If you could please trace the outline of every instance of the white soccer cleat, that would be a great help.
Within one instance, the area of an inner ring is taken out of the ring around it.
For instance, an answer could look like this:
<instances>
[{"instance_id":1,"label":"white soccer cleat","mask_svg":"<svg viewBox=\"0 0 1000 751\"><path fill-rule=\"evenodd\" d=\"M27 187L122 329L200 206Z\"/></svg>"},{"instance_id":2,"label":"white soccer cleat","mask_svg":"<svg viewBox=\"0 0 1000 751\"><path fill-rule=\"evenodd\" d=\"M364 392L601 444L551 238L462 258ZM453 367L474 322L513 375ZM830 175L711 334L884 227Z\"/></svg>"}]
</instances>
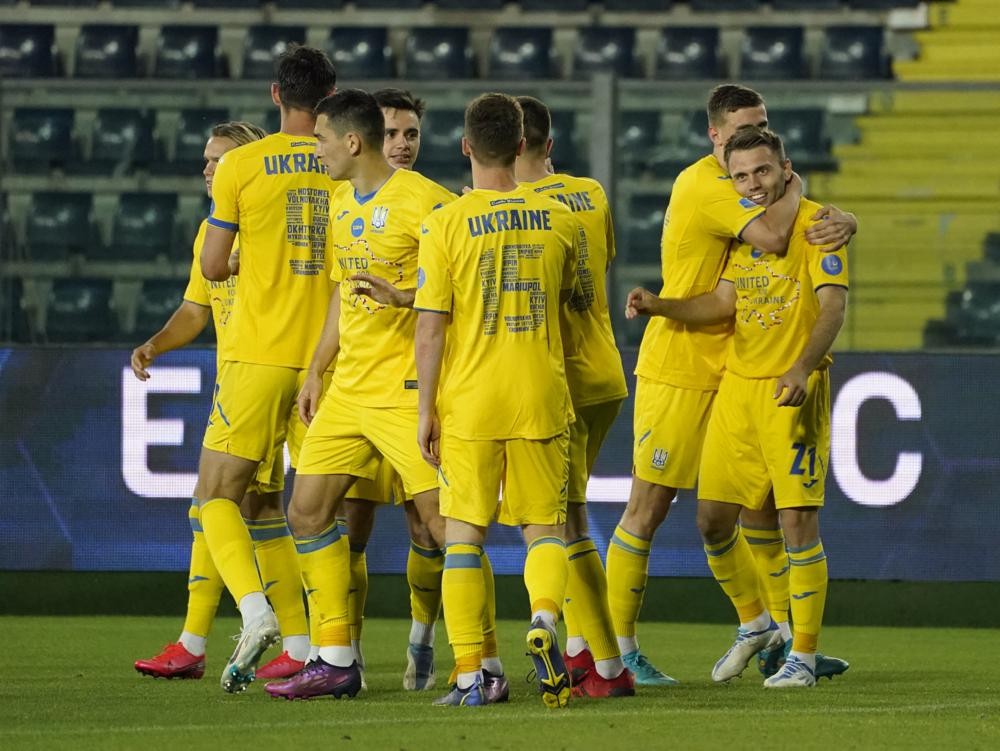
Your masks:
<instances>
[{"instance_id":1,"label":"white soccer cleat","mask_svg":"<svg viewBox=\"0 0 1000 751\"><path fill-rule=\"evenodd\" d=\"M780 633L776 624L773 620L768 628L758 631L750 631L741 627L738 631L736 640L727 652L716 663L712 671L712 679L716 682L725 682L740 675L746 668L757 652L769 645L776 636L780 640Z\"/></svg>"},{"instance_id":2,"label":"white soccer cleat","mask_svg":"<svg viewBox=\"0 0 1000 751\"><path fill-rule=\"evenodd\" d=\"M264 652L279 639L280 633L278 623L273 611L269 611L241 630L236 648L229 660L220 680L222 689L229 693L242 693L254 679L256 666Z\"/></svg>"},{"instance_id":3,"label":"white soccer cleat","mask_svg":"<svg viewBox=\"0 0 1000 751\"><path fill-rule=\"evenodd\" d=\"M407 666L404 673L403 686L405 690L429 690L434 688L436 680L435 676L434 653L433 646L413 644L409 643L407 651Z\"/></svg>"},{"instance_id":4,"label":"white soccer cleat","mask_svg":"<svg viewBox=\"0 0 1000 751\"><path fill-rule=\"evenodd\" d=\"M790 655L778 672L764 681L764 688L808 688L816 685L816 678L813 670L803 661L794 655Z\"/></svg>"}]
</instances>

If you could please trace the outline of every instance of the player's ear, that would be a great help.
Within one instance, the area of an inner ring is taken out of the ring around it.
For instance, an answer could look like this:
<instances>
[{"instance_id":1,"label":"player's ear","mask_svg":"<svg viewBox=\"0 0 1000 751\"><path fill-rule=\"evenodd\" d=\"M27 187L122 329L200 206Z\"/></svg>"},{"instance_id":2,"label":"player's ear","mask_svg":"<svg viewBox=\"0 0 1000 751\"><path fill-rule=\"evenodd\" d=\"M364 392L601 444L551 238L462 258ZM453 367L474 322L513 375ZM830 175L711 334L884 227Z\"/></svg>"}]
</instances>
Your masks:
<instances>
[{"instance_id":1,"label":"player's ear","mask_svg":"<svg viewBox=\"0 0 1000 751\"><path fill-rule=\"evenodd\" d=\"M524 152L526 145L526 139L522 137L518 145L516 152L516 156L521 156Z\"/></svg>"},{"instance_id":2,"label":"player's ear","mask_svg":"<svg viewBox=\"0 0 1000 751\"><path fill-rule=\"evenodd\" d=\"M793 171L791 160L786 158L783 164L783 168L784 176L786 182L791 179Z\"/></svg>"},{"instance_id":3,"label":"player's ear","mask_svg":"<svg viewBox=\"0 0 1000 751\"><path fill-rule=\"evenodd\" d=\"M551 153L554 143L553 138L549 137L546 142L545 149L545 154L547 158L550 157Z\"/></svg>"},{"instance_id":4,"label":"player's ear","mask_svg":"<svg viewBox=\"0 0 1000 751\"><path fill-rule=\"evenodd\" d=\"M471 149L468 142L467 138L463 136L461 140L461 149L463 156L467 157L471 157Z\"/></svg>"},{"instance_id":5,"label":"player's ear","mask_svg":"<svg viewBox=\"0 0 1000 751\"><path fill-rule=\"evenodd\" d=\"M272 102L277 106L281 106L280 96L280 92L279 87L277 82L272 82L271 87L271 94Z\"/></svg>"}]
</instances>

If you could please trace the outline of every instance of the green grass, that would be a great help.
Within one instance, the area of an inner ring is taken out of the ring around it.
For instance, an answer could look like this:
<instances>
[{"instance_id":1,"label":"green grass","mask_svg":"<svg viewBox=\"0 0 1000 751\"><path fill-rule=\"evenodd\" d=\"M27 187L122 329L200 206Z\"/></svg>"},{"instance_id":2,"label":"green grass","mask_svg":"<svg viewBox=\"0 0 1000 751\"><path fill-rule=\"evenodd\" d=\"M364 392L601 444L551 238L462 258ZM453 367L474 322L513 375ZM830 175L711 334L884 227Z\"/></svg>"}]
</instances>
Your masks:
<instances>
[{"instance_id":1,"label":"green grass","mask_svg":"<svg viewBox=\"0 0 1000 751\"><path fill-rule=\"evenodd\" d=\"M729 686L713 685L708 671L734 635L732 628L716 625L641 623L644 650L655 663L682 681L680 688L641 689L635 699L575 701L567 711L547 711L523 677L531 665L523 653L524 623L501 622L501 648L512 687L510 704L479 709L436 708L428 703L442 691L417 694L401 690L407 622L377 618L366 623L365 640L370 691L357 700L292 702L269 699L257 684L242 696L225 695L217 680L232 645L224 636L237 630L235 619L219 620L210 643L208 671L202 681L162 681L140 676L131 669L133 659L150 656L178 631L179 620L161 617L2 617L0 623L8 649L0 669L0 749L216 749L496 749L521 748L542 751L562 749L742 749L1000 748L1000 680L995 676L1000 630L831 627L823 632L822 649L852 661L848 674L805 691L766 692L753 668ZM452 664L443 635L439 635L439 670Z\"/></svg>"}]
</instances>

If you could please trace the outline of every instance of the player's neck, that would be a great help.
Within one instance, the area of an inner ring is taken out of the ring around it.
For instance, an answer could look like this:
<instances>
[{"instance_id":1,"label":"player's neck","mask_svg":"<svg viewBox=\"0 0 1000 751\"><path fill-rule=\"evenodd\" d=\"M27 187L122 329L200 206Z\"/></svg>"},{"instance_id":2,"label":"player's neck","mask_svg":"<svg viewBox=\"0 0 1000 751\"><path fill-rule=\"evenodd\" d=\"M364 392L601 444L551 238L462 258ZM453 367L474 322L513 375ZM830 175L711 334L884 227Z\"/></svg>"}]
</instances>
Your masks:
<instances>
[{"instance_id":1,"label":"player's neck","mask_svg":"<svg viewBox=\"0 0 1000 751\"><path fill-rule=\"evenodd\" d=\"M361 196L366 196L375 192L391 177L395 170L384 158L379 151L378 156L366 157L361 157L364 161L360 164L356 173L349 178L357 194Z\"/></svg>"},{"instance_id":2,"label":"player's neck","mask_svg":"<svg viewBox=\"0 0 1000 751\"><path fill-rule=\"evenodd\" d=\"M720 147L715 147L712 153L720 167L728 174L724 158L724 146Z\"/></svg>"},{"instance_id":3,"label":"player's neck","mask_svg":"<svg viewBox=\"0 0 1000 751\"><path fill-rule=\"evenodd\" d=\"M516 179L519 183L530 182L534 182L546 179L550 174L546 168L545 159L525 159L523 156L518 158L515 164L515 175Z\"/></svg>"},{"instance_id":4,"label":"player's neck","mask_svg":"<svg viewBox=\"0 0 1000 751\"><path fill-rule=\"evenodd\" d=\"M292 109L285 109L284 106L281 111L280 131L288 135L313 137L315 130L315 118L311 113L304 110Z\"/></svg>"},{"instance_id":5,"label":"player's neck","mask_svg":"<svg viewBox=\"0 0 1000 751\"><path fill-rule=\"evenodd\" d=\"M492 167L480 165L473 159L472 168L473 188L503 192L509 192L515 190L518 186L513 165L504 167Z\"/></svg>"}]
</instances>

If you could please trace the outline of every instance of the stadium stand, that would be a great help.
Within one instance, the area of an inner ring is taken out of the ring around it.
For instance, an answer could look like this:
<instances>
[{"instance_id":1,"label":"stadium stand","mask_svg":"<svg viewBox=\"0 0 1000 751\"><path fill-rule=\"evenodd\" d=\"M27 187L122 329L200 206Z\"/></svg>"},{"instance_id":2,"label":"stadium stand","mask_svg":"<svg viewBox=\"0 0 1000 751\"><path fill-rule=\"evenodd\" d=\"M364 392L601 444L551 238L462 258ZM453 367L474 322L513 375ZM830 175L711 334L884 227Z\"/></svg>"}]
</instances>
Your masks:
<instances>
[{"instance_id":1,"label":"stadium stand","mask_svg":"<svg viewBox=\"0 0 1000 751\"><path fill-rule=\"evenodd\" d=\"M54 279L45 312L45 333L49 341L72 342L88 342L111 341L116 338L119 328L116 314L111 307L113 282L108 279Z\"/></svg>"},{"instance_id":2,"label":"stadium stand","mask_svg":"<svg viewBox=\"0 0 1000 751\"><path fill-rule=\"evenodd\" d=\"M44 173L56 168L62 168L75 158L76 152L73 136L75 113L71 108L19 108L14 110L11 122L8 147L11 165L17 172Z\"/></svg>"},{"instance_id":3,"label":"stadium stand","mask_svg":"<svg viewBox=\"0 0 1000 751\"><path fill-rule=\"evenodd\" d=\"M804 32L802 27L755 26L746 28L742 44L740 66L741 77L750 80L782 80L804 78L807 73L806 63L803 51Z\"/></svg>"},{"instance_id":4,"label":"stadium stand","mask_svg":"<svg viewBox=\"0 0 1000 751\"><path fill-rule=\"evenodd\" d=\"M137 56L138 27L133 25L89 25L81 28L76 44L74 75L81 78L125 78L139 76L139 68Z\"/></svg>"},{"instance_id":5,"label":"stadium stand","mask_svg":"<svg viewBox=\"0 0 1000 751\"><path fill-rule=\"evenodd\" d=\"M167 193L130 193L121 195L118 209L114 217L111 246L102 249L101 257L126 261L153 261L157 255L169 253L174 243L174 231L178 202L177 194Z\"/></svg>"},{"instance_id":6,"label":"stadium stand","mask_svg":"<svg viewBox=\"0 0 1000 751\"><path fill-rule=\"evenodd\" d=\"M130 173L137 168L148 168L154 154L153 134L155 125L155 114L147 110L116 108L104 108L97 111L92 133L90 158L74 166L76 170L94 174L121 174Z\"/></svg>"},{"instance_id":7,"label":"stadium stand","mask_svg":"<svg viewBox=\"0 0 1000 751\"><path fill-rule=\"evenodd\" d=\"M0 77L15 77L24 78L53 77L61 74L55 41L55 27L47 24L2 24L0 28Z\"/></svg>"},{"instance_id":8,"label":"stadium stand","mask_svg":"<svg viewBox=\"0 0 1000 751\"><path fill-rule=\"evenodd\" d=\"M248 29L245 44L241 78L270 80L273 72L274 59L286 50L290 43L305 43L305 28L301 26L285 27L257 25Z\"/></svg>"},{"instance_id":9,"label":"stadium stand","mask_svg":"<svg viewBox=\"0 0 1000 751\"><path fill-rule=\"evenodd\" d=\"M629 211L631 219L627 232L627 243L624 258L629 263L648 265L657 265L660 257L660 241L662 230L664 212L670 197L656 194L638 194L631 197Z\"/></svg>"},{"instance_id":10,"label":"stadium stand","mask_svg":"<svg viewBox=\"0 0 1000 751\"><path fill-rule=\"evenodd\" d=\"M93 196L87 193L44 192L32 194L25 219L25 258L31 262L65 261L72 255L86 255L93 248L99 246L99 234L93 220Z\"/></svg>"},{"instance_id":11,"label":"stadium stand","mask_svg":"<svg viewBox=\"0 0 1000 751\"><path fill-rule=\"evenodd\" d=\"M335 66L340 81L356 81L375 80L391 78L395 76L392 52L388 39L387 29L383 27L344 27L332 27L327 41L326 50Z\"/></svg>"},{"instance_id":12,"label":"stadium stand","mask_svg":"<svg viewBox=\"0 0 1000 751\"><path fill-rule=\"evenodd\" d=\"M461 159L455 158L461 154L460 145L464 127L464 110L433 109L425 114L422 124L421 150L419 157L420 170L433 179L444 182L457 177L462 177L467 171L467 167Z\"/></svg>"},{"instance_id":13,"label":"stadium stand","mask_svg":"<svg viewBox=\"0 0 1000 751\"><path fill-rule=\"evenodd\" d=\"M673 80L710 79L719 77L722 70L719 52L719 28L707 27L671 27L663 29L660 35L655 57L654 77Z\"/></svg>"},{"instance_id":14,"label":"stadium stand","mask_svg":"<svg viewBox=\"0 0 1000 751\"><path fill-rule=\"evenodd\" d=\"M137 298L136 310L134 324L134 330L139 337L146 336L159 330L182 301L187 282L185 279L147 279L142 282L141 290Z\"/></svg>"},{"instance_id":15,"label":"stadium stand","mask_svg":"<svg viewBox=\"0 0 1000 751\"><path fill-rule=\"evenodd\" d=\"M555 49L553 45L551 28L535 27L502 27L494 30L490 43L489 64L489 77L501 80L520 80L556 78L559 72Z\"/></svg>"},{"instance_id":16,"label":"stadium stand","mask_svg":"<svg viewBox=\"0 0 1000 751\"><path fill-rule=\"evenodd\" d=\"M405 76L412 80L431 80L464 79L475 77L473 53L469 43L468 29L463 27L430 27L413 29L407 35L405 58Z\"/></svg>"},{"instance_id":17,"label":"stadium stand","mask_svg":"<svg viewBox=\"0 0 1000 751\"><path fill-rule=\"evenodd\" d=\"M575 78L585 79L598 72L612 72L621 77L636 77L639 72L634 53L635 41L635 30L627 27L586 27L579 29L577 42L574 53L573 72Z\"/></svg>"},{"instance_id":18,"label":"stadium stand","mask_svg":"<svg viewBox=\"0 0 1000 751\"><path fill-rule=\"evenodd\" d=\"M159 78L178 79L202 79L224 77L228 74L224 60L218 51L218 28L214 26L165 26L160 30L153 75Z\"/></svg>"},{"instance_id":19,"label":"stadium stand","mask_svg":"<svg viewBox=\"0 0 1000 751\"><path fill-rule=\"evenodd\" d=\"M832 26L826 28L819 66L819 77L826 79L854 80L866 79L891 78L890 58L884 48L883 29L879 26Z\"/></svg>"},{"instance_id":20,"label":"stadium stand","mask_svg":"<svg viewBox=\"0 0 1000 751\"><path fill-rule=\"evenodd\" d=\"M661 113L657 110L620 112L616 144L620 155L622 168L627 176L635 177L647 170L659 144Z\"/></svg>"},{"instance_id":21,"label":"stadium stand","mask_svg":"<svg viewBox=\"0 0 1000 751\"><path fill-rule=\"evenodd\" d=\"M187 109L181 111L177 128L172 143L172 150L161 146L161 158L153 165L154 171L163 174L192 175L199 174L204 165L203 155L206 142L214 125L229 119L229 111L219 108Z\"/></svg>"}]
</instances>

